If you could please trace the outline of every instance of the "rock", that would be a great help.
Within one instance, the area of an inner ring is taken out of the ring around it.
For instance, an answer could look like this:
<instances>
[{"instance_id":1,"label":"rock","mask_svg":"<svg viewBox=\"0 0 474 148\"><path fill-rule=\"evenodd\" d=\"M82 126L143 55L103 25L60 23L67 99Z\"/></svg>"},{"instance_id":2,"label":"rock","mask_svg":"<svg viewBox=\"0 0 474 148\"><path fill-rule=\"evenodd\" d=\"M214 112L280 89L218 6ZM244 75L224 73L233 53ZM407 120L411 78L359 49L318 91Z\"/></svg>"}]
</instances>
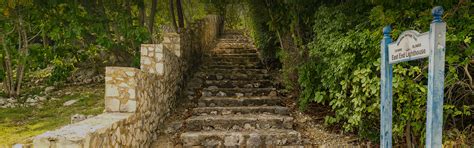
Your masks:
<instances>
[{"instance_id":1,"label":"rock","mask_svg":"<svg viewBox=\"0 0 474 148\"><path fill-rule=\"evenodd\" d=\"M16 99L12 97L6 100L10 103L16 103L17 101L17 99Z\"/></svg>"},{"instance_id":2,"label":"rock","mask_svg":"<svg viewBox=\"0 0 474 148\"><path fill-rule=\"evenodd\" d=\"M217 91L218 89L218 87L216 86L210 86L207 88L211 91Z\"/></svg>"},{"instance_id":3,"label":"rock","mask_svg":"<svg viewBox=\"0 0 474 148\"><path fill-rule=\"evenodd\" d=\"M198 107L206 107L206 104L202 102L199 102L198 105Z\"/></svg>"},{"instance_id":4,"label":"rock","mask_svg":"<svg viewBox=\"0 0 474 148\"><path fill-rule=\"evenodd\" d=\"M224 138L224 144L226 147L233 146L237 146L239 145L240 137L236 135L230 135L232 136L228 136Z\"/></svg>"},{"instance_id":5,"label":"rock","mask_svg":"<svg viewBox=\"0 0 474 148\"><path fill-rule=\"evenodd\" d=\"M50 87L46 87L44 91L45 93L49 93L55 90L56 88L53 86L48 86Z\"/></svg>"},{"instance_id":6,"label":"rock","mask_svg":"<svg viewBox=\"0 0 474 148\"><path fill-rule=\"evenodd\" d=\"M244 126L244 129L250 130L248 129L254 129L254 127L253 127L248 123L247 122Z\"/></svg>"},{"instance_id":7,"label":"rock","mask_svg":"<svg viewBox=\"0 0 474 148\"><path fill-rule=\"evenodd\" d=\"M233 130L240 131L242 128L240 126L236 125L235 124L232 128Z\"/></svg>"},{"instance_id":8,"label":"rock","mask_svg":"<svg viewBox=\"0 0 474 148\"><path fill-rule=\"evenodd\" d=\"M84 120L88 118L84 115L80 114L76 114L72 116L71 119L71 124L73 124Z\"/></svg>"},{"instance_id":9,"label":"rock","mask_svg":"<svg viewBox=\"0 0 474 148\"><path fill-rule=\"evenodd\" d=\"M228 115L232 113L232 111L228 110L224 110L223 112L222 110L222 115Z\"/></svg>"},{"instance_id":10,"label":"rock","mask_svg":"<svg viewBox=\"0 0 474 148\"><path fill-rule=\"evenodd\" d=\"M221 144L219 140L213 139L206 139L202 144L204 145L202 146L209 147L219 147L220 143Z\"/></svg>"},{"instance_id":11,"label":"rock","mask_svg":"<svg viewBox=\"0 0 474 148\"><path fill-rule=\"evenodd\" d=\"M215 107L217 105L215 103L211 103L210 102L209 107Z\"/></svg>"},{"instance_id":12,"label":"rock","mask_svg":"<svg viewBox=\"0 0 474 148\"><path fill-rule=\"evenodd\" d=\"M251 84L247 84L243 86L245 87L243 88L251 88L255 86Z\"/></svg>"},{"instance_id":13,"label":"rock","mask_svg":"<svg viewBox=\"0 0 474 148\"><path fill-rule=\"evenodd\" d=\"M211 131L213 128L209 126L204 126L203 129L205 131Z\"/></svg>"},{"instance_id":14,"label":"rock","mask_svg":"<svg viewBox=\"0 0 474 148\"><path fill-rule=\"evenodd\" d=\"M93 80L89 78L90 79L86 79L85 78L84 83L91 83Z\"/></svg>"},{"instance_id":15,"label":"rock","mask_svg":"<svg viewBox=\"0 0 474 148\"><path fill-rule=\"evenodd\" d=\"M225 93L221 91L217 93L216 96L223 97L227 96L226 93Z\"/></svg>"},{"instance_id":16,"label":"rock","mask_svg":"<svg viewBox=\"0 0 474 148\"><path fill-rule=\"evenodd\" d=\"M77 99L73 99L73 100L66 101L63 105L64 106L68 106L72 105L78 101Z\"/></svg>"},{"instance_id":17,"label":"rock","mask_svg":"<svg viewBox=\"0 0 474 148\"><path fill-rule=\"evenodd\" d=\"M277 96L277 92L275 91L271 91L268 96L272 97L276 97Z\"/></svg>"},{"instance_id":18,"label":"rock","mask_svg":"<svg viewBox=\"0 0 474 148\"><path fill-rule=\"evenodd\" d=\"M183 125L183 122L176 121L176 122L171 123L165 131L165 133L170 134L176 133Z\"/></svg>"},{"instance_id":19,"label":"rock","mask_svg":"<svg viewBox=\"0 0 474 148\"><path fill-rule=\"evenodd\" d=\"M216 79L219 80L223 79L223 76L221 75L216 75Z\"/></svg>"},{"instance_id":20,"label":"rock","mask_svg":"<svg viewBox=\"0 0 474 148\"><path fill-rule=\"evenodd\" d=\"M38 101L36 99L32 98L28 98L26 101L26 103L31 103L29 104L33 103L36 103Z\"/></svg>"},{"instance_id":21,"label":"rock","mask_svg":"<svg viewBox=\"0 0 474 148\"><path fill-rule=\"evenodd\" d=\"M48 99L46 97L40 96L36 98L40 101L46 101Z\"/></svg>"},{"instance_id":22,"label":"rock","mask_svg":"<svg viewBox=\"0 0 474 148\"><path fill-rule=\"evenodd\" d=\"M242 93L236 93L234 94L238 97L243 97L245 95Z\"/></svg>"},{"instance_id":23,"label":"rock","mask_svg":"<svg viewBox=\"0 0 474 148\"><path fill-rule=\"evenodd\" d=\"M213 115L217 115L217 111L211 111L211 113L209 114Z\"/></svg>"},{"instance_id":24,"label":"rock","mask_svg":"<svg viewBox=\"0 0 474 148\"><path fill-rule=\"evenodd\" d=\"M250 147L261 147L262 142L259 134L255 133L252 133L248 136L250 136L247 141L247 146Z\"/></svg>"},{"instance_id":25,"label":"rock","mask_svg":"<svg viewBox=\"0 0 474 148\"><path fill-rule=\"evenodd\" d=\"M212 96L212 93L207 91L202 91L202 96L206 97L211 96Z\"/></svg>"},{"instance_id":26,"label":"rock","mask_svg":"<svg viewBox=\"0 0 474 148\"><path fill-rule=\"evenodd\" d=\"M254 82L253 87L258 88L262 85L259 83L255 83Z\"/></svg>"},{"instance_id":27,"label":"rock","mask_svg":"<svg viewBox=\"0 0 474 148\"><path fill-rule=\"evenodd\" d=\"M0 99L0 106L6 104L7 103L6 99L2 99L4 98Z\"/></svg>"}]
</instances>

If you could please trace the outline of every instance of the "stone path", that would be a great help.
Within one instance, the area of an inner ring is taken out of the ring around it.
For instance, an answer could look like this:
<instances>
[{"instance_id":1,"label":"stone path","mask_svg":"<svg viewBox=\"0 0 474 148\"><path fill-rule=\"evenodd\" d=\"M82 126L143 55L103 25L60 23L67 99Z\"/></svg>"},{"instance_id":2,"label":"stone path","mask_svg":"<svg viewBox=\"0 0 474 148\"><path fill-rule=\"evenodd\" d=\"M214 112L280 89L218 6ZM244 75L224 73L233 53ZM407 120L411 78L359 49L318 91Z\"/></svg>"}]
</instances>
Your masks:
<instances>
[{"instance_id":1,"label":"stone path","mask_svg":"<svg viewBox=\"0 0 474 148\"><path fill-rule=\"evenodd\" d=\"M197 77L199 77L203 80L201 97L198 100L198 107L192 110L192 116L185 120L186 127L184 131L180 136L183 146L204 146L209 147L220 146L251 146L288 145L300 143L300 133L293 129L293 117L289 116L289 112L287 108L281 106L281 99L277 96L277 92L271 76L265 68L260 64L257 52L253 46L246 38L239 34L235 33L230 33L223 36L219 41L215 49L206 54L206 58L201 71L197 73Z\"/></svg>"},{"instance_id":2,"label":"stone path","mask_svg":"<svg viewBox=\"0 0 474 148\"><path fill-rule=\"evenodd\" d=\"M263 66L259 61L258 54L256 50L249 40L242 35L237 33L227 33L219 40L216 48L206 53L202 66L188 85L189 95L190 99L195 99L194 104L194 108L184 111L189 113L174 123L166 125L169 129L174 127L176 131L171 130L177 138L172 142L168 142L168 146L180 146L189 147L193 146L216 147L226 147L241 146L252 147L297 145L301 144L301 134L293 129L293 119L288 108L282 106L282 99L278 97L277 84L272 80L272 76ZM160 146L165 146L165 141L156 140L155 145Z\"/></svg>"}]
</instances>

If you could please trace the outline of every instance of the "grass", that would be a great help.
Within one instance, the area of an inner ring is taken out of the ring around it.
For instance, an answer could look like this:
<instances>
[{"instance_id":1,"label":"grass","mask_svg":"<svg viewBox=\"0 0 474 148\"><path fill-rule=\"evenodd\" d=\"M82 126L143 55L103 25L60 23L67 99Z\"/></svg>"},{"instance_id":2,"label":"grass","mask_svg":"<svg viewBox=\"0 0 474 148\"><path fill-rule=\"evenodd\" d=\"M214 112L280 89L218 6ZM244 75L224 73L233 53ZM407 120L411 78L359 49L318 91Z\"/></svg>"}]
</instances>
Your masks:
<instances>
[{"instance_id":1,"label":"grass","mask_svg":"<svg viewBox=\"0 0 474 148\"><path fill-rule=\"evenodd\" d=\"M102 113L104 106L103 94L104 92L103 85L97 85L95 86L79 86L64 88L53 93L52 97L59 99L53 100L46 101L42 107L21 107L4 109L0 109L0 147L11 145L15 143L28 141L29 138L42 133L46 131L56 129L67 124L69 124L71 116L75 114L94 115ZM74 99L79 100L73 105L65 107L62 103ZM73 92L67 96L62 92Z\"/></svg>"}]
</instances>

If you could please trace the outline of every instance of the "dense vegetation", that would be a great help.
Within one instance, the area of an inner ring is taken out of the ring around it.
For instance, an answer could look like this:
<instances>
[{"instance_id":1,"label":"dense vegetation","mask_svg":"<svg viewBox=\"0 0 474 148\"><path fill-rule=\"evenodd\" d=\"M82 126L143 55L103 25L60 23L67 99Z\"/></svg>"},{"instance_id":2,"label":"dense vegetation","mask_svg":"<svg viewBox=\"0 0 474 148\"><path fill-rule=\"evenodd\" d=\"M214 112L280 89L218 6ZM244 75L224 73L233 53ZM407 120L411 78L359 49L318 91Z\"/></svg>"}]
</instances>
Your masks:
<instances>
[{"instance_id":1,"label":"dense vegetation","mask_svg":"<svg viewBox=\"0 0 474 148\"><path fill-rule=\"evenodd\" d=\"M137 65L138 59L137 52L141 43L158 42L164 25L175 24L177 20L181 28L185 27L183 22L190 23L196 19L202 18L205 14L202 2L194 1L187 1L182 3L178 0L179 5L175 4L173 0L156 2L158 0L148 1L114 1L94 0L72 1L38 1L32 0L12 1L8 0L0 3L1 36L0 40L2 51L0 55L2 68L0 72L4 85L6 95L16 97L21 95L21 87L23 79L27 81L36 77L35 71L49 68L49 71L40 76L52 84L59 82L64 82L68 76L78 68L87 67L100 70L105 65ZM174 16L175 10L178 15Z\"/></svg>"},{"instance_id":2,"label":"dense vegetation","mask_svg":"<svg viewBox=\"0 0 474 148\"><path fill-rule=\"evenodd\" d=\"M299 108L305 110L310 103L318 103L331 107L333 112L325 118L325 122L330 125L340 125L345 131L357 133L361 136L374 141L378 141L380 114L380 42L382 38L382 28L389 24L393 27L392 36L395 40L403 30L417 30L421 32L428 31L432 19L431 10L434 6L441 5L446 10L442 19L448 23L447 32L446 73L444 109L444 142L449 143L461 143L474 144L472 137L474 119L472 112L474 105L474 84L472 78L474 71L474 51L472 45L472 37L474 33L474 15L473 4L469 1L404 1L399 3L378 1L344 1L340 2L326 1L306 1L302 0L288 1L264 0L260 1L247 1L245 6L249 9L248 17L244 19L257 45L265 54L268 59L277 58L281 63L288 90L299 95ZM407 143L407 146L422 145L424 141L427 87L427 60L419 60L394 65L394 121L393 130L396 143Z\"/></svg>"}]
</instances>

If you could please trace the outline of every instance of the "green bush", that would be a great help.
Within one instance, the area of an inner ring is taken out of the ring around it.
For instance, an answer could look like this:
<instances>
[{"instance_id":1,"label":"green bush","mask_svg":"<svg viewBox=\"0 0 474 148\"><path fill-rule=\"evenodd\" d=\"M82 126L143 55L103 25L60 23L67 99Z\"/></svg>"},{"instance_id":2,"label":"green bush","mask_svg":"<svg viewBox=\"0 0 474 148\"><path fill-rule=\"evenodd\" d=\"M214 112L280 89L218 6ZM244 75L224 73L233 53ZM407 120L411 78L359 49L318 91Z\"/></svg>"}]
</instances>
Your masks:
<instances>
[{"instance_id":1,"label":"green bush","mask_svg":"<svg viewBox=\"0 0 474 148\"><path fill-rule=\"evenodd\" d=\"M474 69L473 48L471 42L474 31L474 25L473 4L469 1L382 1L378 0L368 1L362 1L350 0L341 2L337 1L304 1L300 0L290 1L264 0L266 1L246 1L249 8L249 28L253 39L264 55L277 55L282 64L282 73L286 87L290 91L300 91L298 102L300 110L307 110L310 103L317 103L329 106L334 114L329 114L325 119L325 123L329 125L339 125L347 132L354 132L373 141L379 141L380 111L380 42L382 38L382 28L389 24L393 27L392 36L394 40L405 30L429 31L429 25L432 20L431 9L438 4L446 9L442 19L447 22L445 98L444 103L444 133L454 133L470 128L474 119L471 114L474 102L472 78ZM408 138L416 145L422 145L425 127L427 88L427 75L428 63L426 59L394 64L393 71L394 75L393 82L393 134L396 143L406 143ZM463 139L462 135L457 138L444 134L444 141ZM288 48L282 49L279 42L292 43ZM297 76L289 74L296 68L298 72ZM294 86L294 77L298 78L298 86Z\"/></svg>"},{"instance_id":2,"label":"green bush","mask_svg":"<svg viewBox=\"0 0 474 148\"><path fill-rule=\"evenodd\" d=\"M394 41L403 30L417 30L421 32L429 31L429 26L432 19L431 12L432 5L422 4L416 7L405 5L395 8L362 4L357 4L348 2L333 6L322 6L316 11L313 31L315 35L312 42L308 44L311 59L299 68L299 82L303 90L299 102L301 109L305 109L310 101L330 105L335 114L325 118L326 124L342 124L345 131L357 131L360 135L378 141L380 93L380 42L382 38L382 28L389 23L393 26L392 36ZM444 111L445 127L452 127L458 126L456 122L461 118L471 117L471 109L467 104L474 104L469 98L473 98L472 91L457 92L449 89L454 88L467 88L459 83L465 80L461 79L465 74L462 69L473 58L473 52L471 44L471 38L474 33L474 16L468 15L471 11L469 5L455 5L456 8L448 7L444 18L448 25L447 31L446 74L446 91ZM427 85L427 60L423 59L394 65L393 92L394 105L393 130L395 140L400 141L408 133L422 143L422 138L425 128Z\"/></svg>"}]
</instances>

